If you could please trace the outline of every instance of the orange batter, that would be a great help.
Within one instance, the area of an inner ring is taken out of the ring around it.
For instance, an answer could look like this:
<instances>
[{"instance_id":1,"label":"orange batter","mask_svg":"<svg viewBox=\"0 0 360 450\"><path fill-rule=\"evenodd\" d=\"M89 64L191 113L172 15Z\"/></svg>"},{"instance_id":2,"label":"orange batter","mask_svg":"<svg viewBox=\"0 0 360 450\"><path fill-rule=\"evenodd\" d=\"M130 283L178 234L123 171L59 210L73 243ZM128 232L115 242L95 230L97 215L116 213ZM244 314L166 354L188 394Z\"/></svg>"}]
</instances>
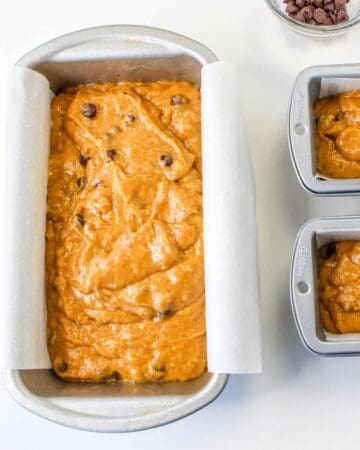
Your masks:
<instances>
[{"instance_id":1,"label":"orange batter","mask_svg":"<svg viewBox=\"0 0 360 450\"><path fill-rule=\"evenodd\" d=\"M317 148L317 172L327 178L342 179L360 178L360 90L355 90L343 93L335 97L330 97L324 98L315 103L315 117L317 121L316 148Z\"/></svg>"},{"instance_id":2,"label":"orange batter","mask_svg":"<svg viewBox=\"0 0 360 450\"><path fill-rule=\"evenodd\" d=\"M202 200L200 122L200 92L195 86L187 82L164 82L129 82L72 87L55 97L52 103L51 151L49 160L47 214L47 274L48 346L54 369L62 379L75 381L127 381L138 382L188 380L200 376L206 368L202 226Z\"/></svg>"},{"instance_id":3,"label":"orange batter","mask_svg":"<svg viewBox=\"0 0 360 450\"><path fill-rule=\"evenodd\" d=\"M321 320L325 330L335 333L345 333L360 332L360 241L353 241L340 241L335 243L331 243L321 248L319 252L320 261L319 268L319 289L320 311Z\"/></svg>"}]
</instances>

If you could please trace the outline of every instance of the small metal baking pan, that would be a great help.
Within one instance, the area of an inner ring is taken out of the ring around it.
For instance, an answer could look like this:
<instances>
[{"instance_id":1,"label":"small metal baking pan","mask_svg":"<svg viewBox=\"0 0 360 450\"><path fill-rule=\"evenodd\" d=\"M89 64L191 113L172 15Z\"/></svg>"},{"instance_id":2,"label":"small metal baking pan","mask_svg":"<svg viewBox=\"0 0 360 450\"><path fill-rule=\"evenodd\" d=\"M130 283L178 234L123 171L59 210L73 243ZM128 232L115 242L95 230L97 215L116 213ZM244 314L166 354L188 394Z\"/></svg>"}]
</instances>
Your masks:
<instances>
[{"instance_id":1,"label":"small metal baking pan","mask_svg":"<svg viewBox=\"0 0 360 450\"><path fill-rule=\"evenodd\" d=\"M315 353L324 356L348 356L360 354L360 333L346 334L331 334L324 331L320 321L318 299L317 275L318 269L318 249L330 242L345 240L360 240L360 217L348 217L340 218L313 219L303 225L298 234L294 249L291 267L290 280L290 295L293 313L299 334L306 348Z\"/></svg>"},{"instance_id":2,"label":"small metal baking pan","mask_svg":"<svg viewBox=\"0 0 360 450\"><path fill-rule=\"evenodd\" d=\"M360 78L360 65L331 65L329 66L319 66L309 67L299 74L295 82L291 98L288 115L288 138L290 151L293 164L296 174L300 182L304 189L313 194L333 196L360 194L360 179L323 179L316 171L315 136L314 104L319 98L321 83L322 78Z\"/></svg>"},{"instance_id":3,"label":"small metal baking pan","mask_svg":"<svg viewBox=\"0 0 360 450\"><path fill-rule=\"evenodd\" d=\"M124 432L151 428L171 422L194 412L214 400L223 391L229 375L206 373L196 380L185 382L134 384L119 383L113 384L67 383L56 378L51 370L10 370L3 373L5 386L14 399L21 405L38 415L57 423L84 430L104 432ZM43 74L49 80L51 89L55 92L67 85L100 82L113 82L125 80L188 80L200 86L201 80L201 69L203 65L216 61L214 54L204 46L188 38L166 31L145 27L120 25L101 27L75 32L56 39L42 45L24 56L16 64L30 68Z\"/></svg>"}]
</instances>

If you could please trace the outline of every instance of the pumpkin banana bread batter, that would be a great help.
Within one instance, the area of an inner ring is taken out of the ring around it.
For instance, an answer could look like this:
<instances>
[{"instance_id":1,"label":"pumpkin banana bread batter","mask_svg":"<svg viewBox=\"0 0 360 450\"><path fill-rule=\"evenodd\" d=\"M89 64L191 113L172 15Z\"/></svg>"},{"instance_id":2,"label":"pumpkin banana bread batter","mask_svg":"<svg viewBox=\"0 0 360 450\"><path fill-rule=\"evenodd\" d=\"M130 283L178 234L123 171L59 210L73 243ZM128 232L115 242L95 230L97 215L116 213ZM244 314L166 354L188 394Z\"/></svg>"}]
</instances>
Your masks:
<instances>
[{"instance_id":1,"label":"pumpkin banana bread batter","mask_svg":"<svg viewBox=\"0 0 360 450\"><path fill-rule=\"evenodd\" d=\"M334 97L323 98L315 103L315 117L317 121L316 145L317 153L317 172L327 178L342 179L360 178L360 90L353 90Z\"/></svg>"},{"instance_id":2,"label":"pumpkin banana bread batter","mask_svg":"<svg viewBox=\"0 0 360 450\"><path fill-rule=\"evenodd\" d=\"M188 380L200 376L206 368L205 318L203 268L200 118L200 92L195 86L187 82L165 82L128 82L70 87L55 97L52 103L51 151L49 159L47 214L47 274L48 347L54 369L61 378L71 381L127 381L138 382Z\"/></svg>"},{"instance_id":3,"label":"pumpkin banana bread batter","mask_svg":"<svg viewBox=\"0 0 360 450\"><path fill-rule=\"evenodd\" d=\"M331 243L321 248L319 252L320 261L319 268L319 287L320 315L323 326L327 331L335 333L347 333L360 332L360 241L349 240Z\"/></svg>"}]
</instances>

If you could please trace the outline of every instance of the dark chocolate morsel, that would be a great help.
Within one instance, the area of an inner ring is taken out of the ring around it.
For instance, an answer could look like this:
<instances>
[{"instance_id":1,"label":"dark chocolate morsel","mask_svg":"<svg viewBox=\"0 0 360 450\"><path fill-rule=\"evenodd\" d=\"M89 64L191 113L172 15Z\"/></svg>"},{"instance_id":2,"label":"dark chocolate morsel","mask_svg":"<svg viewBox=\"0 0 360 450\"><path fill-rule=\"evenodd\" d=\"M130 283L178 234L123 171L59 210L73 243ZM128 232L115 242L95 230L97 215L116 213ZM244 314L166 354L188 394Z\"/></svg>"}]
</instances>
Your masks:
<instances>
[{"instance_id":1,"label":"dark chocolate morsel","mask_svg":"<svg viewBox=\"0 0 360 450\"><path fill-rule=\"evenodd\" d=\"M330 3L324 6L324 10L328 12L333 12L335 10L335 6L334 3Z\"/></svg>"},{"instance_id":2,"label":"dark chocolate morsel","mask_svg":"<svg viewBox=\"0 0 360 450\"><path fill-rule=\"evenodd\" d=\"M172 157L170 155L166 155L162 154L164 155L160 155L160 163L165 167L167 167L172 165L173 161Z\"/></svg>"},{"instance_id":3,"label":"dark chocolate morsel","mask_svg":"<svg viewBox=\"0 0 360 450\"><path fill-rule=\"evenodd\" d=\"M82 176L78 178L77 178L76 182L80 190L82 190L86 187L87 181L87 177L83 176Z\"/></svg>"},{"instance_id":4,"label":"dark chocolate morsel","mask_svg":"<svg viewBox=\"0 0 360 450\"><path fill-rule=\"evenodd\" d=\"M84 166L86 166L88 162L91 158L91 157L86 156L80 153L79 158L79 163Z\"/></svg>"},{"instance_id":5,"label":"dark chocolate morsel","mask_svg":"<svg viewBox=\"0 0 360 450\"><path fill-rule=\"evenodd\" d=\"M157 311L156 316L156 317L160 319L164 319L168 317L173 313L173 309L172 305L169 305L165 310L161 311Z\"/></svg>"},{"instance_id":6,"label":"dark chocolate morsel","mask_svg":"<svg viewBox=\"0 0 360 450\"><path fill-rule=\"evenodd\" d=\"M82 115L87 118L92 118L96 115L97 109L95 105L91 103L86 103L82 105Z\"/></svg>"},{"instance_id":7,"label":"dark chocolate morsel","mask_svg":"<svg viewBox=\"0 0 360 450\"><path fill-rule=\"evenodd\" d=\"M112 379L110 380L116 382L120 381L121 377L119 372L117 371L113 371L110 378Z\"/></svg>"},{"instance_id":8,"label":"dark chocolate morsel","mask_svg":"<svg viewBox=\"0 0 360 450\"><path fill-rule=\"evenodd\" d=\"M68 368L68 364L63 360L58 364L56 366L56 370L61 373L66 371Z\"/></svg>"},{"instance_id":9,"label":"dark chocolate morsel","mask_svg":"<svg viewBox=\"0 0 360 450\"><path fill-rule=\"evenodd\" d=\"M107 156L112 160L114 160L116 157L117 153L115 149L111 149L107 151Z\"/></svg>"},{"instance_id":10,"label":"dark chocolate morsel","mask_svg":"<svg viewBox=\"0 0 360 450\"><path fill-rule=\"evenodd\" d=\"M299 10L299 8L293 3L289 3L287 6L285 11L290 14L294 14L298 12Z\"/></svg>"},{"instance_id":11,"label":"dark chocolate morsel","mask_svg":"<svg viewBox=\"0 0 360 450\"><path fill-rule=\"evenodd\" d=\"M80 226L84 226L85 224L85 219L83 215L84 214L78 213L76 215L76 219L78 223Z\"/></svg>"},{"instance_id":12,"label":"dark chocolate morsel","mask_svg":"<svg viewBox=\"0 0 360 450\"><path fill-rule=\"evenodd\" d=\"M173 95L175 96L171 96L171 104L174 105L183 104L187 102L186 98L180 95Z\"/></svg>"},{"instance_id":13,"label":"dark chocolate morsel","mask_svg":"<svg viewBox=\"0 0 360 450\"><path fill-rule=\"evenodd\" d=\"M316 8L318 9L315 9L313 16L316 22L322 25L327 17L327 15L324 9L320 8Z\"/></svg>"},{"instance_id":14,"label":"dark chocolate morsel","mask_svg":"<svg viewBox=\"0 0 360 450\"><path fill-rule=\"evenodd\" d=\"M326 245L325 256L326 259L328 259L334 255L336 248L336 246L334 242L330 242L330 243Z\"/></svg>"},{"instance_id":15,"label":"dark chocolate morsel","mask_svg":"<svg viewBox=\"0 0 360 450\"><path fill-rule=\"evenodd\" d=\"M125 123L127 126L136 121L136 116L135 116L131 114L127 114L126 116Z\"/></svg>"},{"instance_id":16,"label":"dark chocolate morsel","mask_svg":"<svg viewBox=\"0 0 360 450\"><path fill-rule=\"evenodd\" d=\"M301 9L300 13L303 15L306 22L309 20L311 20L313 17L313 8L312 10L311 6L305 6L305 7Z\"/></svg>"}]
</instances>

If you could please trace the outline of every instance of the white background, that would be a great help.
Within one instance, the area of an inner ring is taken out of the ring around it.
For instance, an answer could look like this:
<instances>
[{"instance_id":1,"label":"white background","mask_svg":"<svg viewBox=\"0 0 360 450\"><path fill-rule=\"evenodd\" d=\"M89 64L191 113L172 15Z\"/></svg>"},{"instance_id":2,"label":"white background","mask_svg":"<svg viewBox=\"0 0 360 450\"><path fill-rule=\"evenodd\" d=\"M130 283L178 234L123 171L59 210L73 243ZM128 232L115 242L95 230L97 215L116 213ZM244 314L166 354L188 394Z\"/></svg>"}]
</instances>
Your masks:
<instances>
[{"instance_id":1,"label":"white background","mask_svg":"<svg viewBox=\"0 0 360 450\"><path fill-rule=\"evenodd\" d=\"M308 65L359 61L360 28L342 37L324 40L303 37L286 30L267 8L263 0L223 0L218 2L201 0L107 0L13 1L2 3L0 14L0 55L3 63L13 63L24 53L37 45L61 34L86 27L115 23L140 24L166 28L192 37L208 46L221 59L236 60L240 66L243 91L243 107L247 124L256 178L262 293L264 371L262 375L232 377L225 391L217 401L201 411L176 423L152 430L124 435L87 433L55 425L35 416L19 407L0 385L0 450L12 450L135 449L178 450L222 449L267 450L358 449L358 427L360 416L360 359L352 358L327 359L313 356L304 349L298 337L290 310L288 290L288 276L291 251L297 229L307 218L329 214L360 213L360 205L353 199L339 200L314 199L302 192L295 178L290 162L286 137L286 113L292 84L297 73Z\"/></svg>"}]
</instances>

